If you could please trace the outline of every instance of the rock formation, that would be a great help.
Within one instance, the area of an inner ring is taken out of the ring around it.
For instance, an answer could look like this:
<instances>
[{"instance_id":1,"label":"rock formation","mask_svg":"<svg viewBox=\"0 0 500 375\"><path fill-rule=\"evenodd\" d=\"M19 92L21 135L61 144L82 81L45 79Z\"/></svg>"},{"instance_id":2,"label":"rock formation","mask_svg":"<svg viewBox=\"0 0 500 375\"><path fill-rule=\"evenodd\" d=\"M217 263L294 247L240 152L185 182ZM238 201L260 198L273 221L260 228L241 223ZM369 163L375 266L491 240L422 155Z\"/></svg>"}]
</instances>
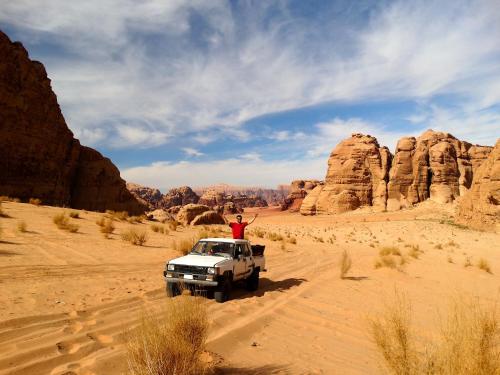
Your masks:
<instances>
[{"instance_id":1,"label":"rock formation","mask_svg":"<svg viewBox=\"0 0 500 375\"><path fill-rule=\"evenodd\" d=\"M410 137L402 138L398 143L392 167L389 176L387 210L395 210L406 207L425 200L429 198L439 203L448 203L465 194L471 186L473 175L491 151L491 147L481 146L473 146L469 143L457 139L450 134L428 130L418 138Z\"/></svg>"},{"instance_id":2,"label":"rock formation","mask_svg":"<svg viewBox=\"0 0 500 375\"><path fill-rule=\"evenodd\" d=\"M288 210L292 212L300 211L299 210L304 199L307 195L310 192L318 185L322 184L322 182L318 180L295 180L291 183L288 196L286 197L281 205L281 210Z\"/></svg>"},{"instance_id":3,"label":"rock formation","mask_svg":"<svg viewBox=\"0 0 500 375\"><path fill-rule=\"evenodd\" d=\"M458 207L457 221L479 229L500 229L500 139L498 139L494 148L489 154L488 158L474 171L474 176L471 188L460 201Z\"/></svg>"},{"instance_id":4,"label":"rock formation","mask_svg":"<svg viewBox=\"0 0 500 375\"><path fill-rule=\"evenodd\" d=\"M332 151L328 163L328 169L323 189L316 189L315 194L317 198L314 202L314 195L308 200L302 212L307 215L314 212L327 214L344 212L366 205L373 206L379 210L385 210L387 180L392 157L387 147L380 147L376 139L370 135L354 134L349 138L343 141Z\"/></svg>"},{"instance_id":5,"label":"rock formation","mask_svg":"<svg viewBox=\"0 0 500 375\"><path fill-rule=\"evenodd\" d=\"M207 211L211 211L209 206L198 204L187 204L181 208L177 214L177 221L184 225L188 225L199 215Z\"/></svg>"},{"instance_id":6,"label":"rock formation","mask_svg":"<svg viewBox=\"0 0 500 375\"><path fill-rule=\"evenodd\" d=\"M163 197L163 194L158 189L147 187L134 183L127 183L126 186L127 188L137 200L147 206L151 210L158 208L159 204Z\"/></svg>"},{"instance_id":7,"label":"rock formation","mask_svg":"<svg viewBox=\"0 0 500 375\"><path fill-rule=\"evenodd\" d=\"M300 189L300 182L294 182L289 198L292 208L296 201L301 202L300 211L303 215L339 213L352 210L362 206L371 206L376 210L397 210L430 199L440 203L450 203L470 190L474 176L490 153L492 148L487 146L477 146L457 139L450 134L428 130L419 137L405 137L399 140L394 158L386 147L380 147L376 139L370 135L355 134L340 143L331 153L328 163L328 169L324 185L319 185L307 194L306 189Z\"/></svg>"},{"instance_id":8,"label":"rock formation","mask_svg":"<svg viewBox=\"0 0 500 375\"><path fill-rule=\"evenodd\" d=\"M225 224L225 222L222 216L218 213L216 211L210 210L211 211L206 211L198 215L192 220L190 224L194 226L195 225L202 225L221 224Z\"/></svg>"},{"instance_id":9,"label":"rock formation","mask_svg":"<svg viewBox=\"0 0 500 375\"><path fill-rule=\"evenodd\" d=\"M214 190L207 190L201 196L198 203L206 205L218 211L228 213L241 213L247 207L267 207L268 205L266 201L259 196L255 195L248 196L242 193L230 194L225 193Z\"/></svg>"},{"instance_id":10,"label":"rock formation","mask_svg":"<svg viewBox=\"0 0 500 375\"><path fill-rule=\"evenodd\" d=\"M41 199L45 204L65 206L100 211L109 210L125 210L132 214L143 213L145 208L128 192L118 170L109 160L93 149L81 146L67 127L43 65L38 62L30 60L27 52L19 41L12 43L6 35L0 31L0 194L27 200L32 197Z\"/></svg>"},{"instance_id":11,"label":"rock formation","mask_svg":"<svg viewBox=\"0 0 500 375\"><path fill-rule=\"evenodd\" d=\"M200 198L189 186L182 186L182 187L170 189L162 198L160 203L160 207L165 208L170 208L176 206L183 206L189 204L197 204Z\"/></svg>"}]
</instances>

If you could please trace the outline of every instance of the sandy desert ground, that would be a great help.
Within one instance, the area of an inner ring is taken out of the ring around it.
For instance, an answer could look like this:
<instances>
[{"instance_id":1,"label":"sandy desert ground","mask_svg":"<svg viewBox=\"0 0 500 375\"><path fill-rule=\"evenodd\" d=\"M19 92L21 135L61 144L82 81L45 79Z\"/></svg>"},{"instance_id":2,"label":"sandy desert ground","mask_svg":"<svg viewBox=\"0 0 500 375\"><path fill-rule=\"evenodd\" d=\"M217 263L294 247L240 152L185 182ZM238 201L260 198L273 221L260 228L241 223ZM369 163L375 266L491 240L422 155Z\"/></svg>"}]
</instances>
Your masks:
<instances>
[{"instance_id":1,"label":"sandy desert ground","mask_svg":"<svg viewBox=\"0 0 500 375\"><path fill-rule=\"evenodd\" d=\"M452 224L453 206L440 208L427 201L417 208L394 213L372 213L367 210L334 216L306 217L273 209L259 209L260 216L251 227L296 238L296 244L259 238L250 234L250 240L267 245L268 272L262 274L260 290L254 293L236 290L230 302L222 304L206 299L211 323L208 349L223 359L223 374L381 374L378 356L368 334L367 318L383 309L397 290L405 293L411 302L419 335L430 336L436 331L439 314L445 313L451 298L460 295L476 296L487 301L498 301L500 289L500 235L466 229ZM81 227L78 233L63 232L53 224L52 217L66 209L8 202L1 205L8 216L0 218L0 374L121 374L127 371L123 341L123 331L134 325L142 310L161 305L166 298L162 271L166 260L178 256L172 245L176 240L192 238L201 228L181 228L168 234L152 233L149 223L135 224L116 222L117 229L110 239L104 239L95 222L102 214L80 211L80 219L70 219ZM395 269L373 267L382 246L397 246L407 263ZM144 247L134 246L121 240L119 233L131 226L148 231L149 240ZM343 250L349 251L353 265L346 279L339 278L339 262ZM482 257L490 264L492 274L480 269L475 265ZM411 245L418 245L422 251L417 259L407 255ZM27 232L21 234L16 227L21 220L27 224ZM469 258L472 267L463 266Z\"/></svg>"}]
</instances>

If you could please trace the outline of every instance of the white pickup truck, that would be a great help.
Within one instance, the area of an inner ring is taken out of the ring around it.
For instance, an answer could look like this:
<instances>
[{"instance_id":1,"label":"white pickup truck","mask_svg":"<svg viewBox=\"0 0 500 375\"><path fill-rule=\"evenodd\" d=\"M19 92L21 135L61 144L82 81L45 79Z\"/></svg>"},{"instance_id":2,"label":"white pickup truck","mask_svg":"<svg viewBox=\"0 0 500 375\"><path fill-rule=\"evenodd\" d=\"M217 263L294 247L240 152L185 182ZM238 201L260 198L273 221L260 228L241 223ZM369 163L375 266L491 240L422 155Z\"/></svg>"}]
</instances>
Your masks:
<instances>
[{"instance_id":1,"label":"white pickup truck","mask_svg":"<svg viewBox=\"0 0 500 375\"><path fill-rule=\"evenodd\" d=\"M252 245L246 240L222 238L209 238L201 240L196 243L190 253L185 256L173 259L166 263L164 273L167 294L172 297L179 294L182 286L197 290L205 290L213 293L216 302L226 302L229 298L233 284L238 281L244 281L248 290L253 291L257 290L259 285L259 273L265 270L264 246L258 245Z\"/></svg>"}]
</instances>

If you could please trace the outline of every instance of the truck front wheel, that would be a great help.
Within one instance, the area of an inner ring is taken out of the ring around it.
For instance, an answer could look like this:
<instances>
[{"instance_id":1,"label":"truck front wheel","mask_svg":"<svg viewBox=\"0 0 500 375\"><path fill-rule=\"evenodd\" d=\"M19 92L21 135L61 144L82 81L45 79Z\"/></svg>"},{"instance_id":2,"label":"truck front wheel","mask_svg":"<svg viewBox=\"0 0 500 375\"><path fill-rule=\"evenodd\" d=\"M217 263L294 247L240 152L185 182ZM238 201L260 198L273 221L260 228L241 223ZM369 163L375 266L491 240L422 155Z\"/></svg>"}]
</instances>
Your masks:
<instances>
[{"instance_id":1,"label":"truck front wheel","mask_svg":"<svg viewBox=\"0 0 500 375\"><path fill-rule=\"evenodd\" d=\"M178 295L180 295L180 290L177 284L175 283L167 283L166 290L168 298L169 297L174 297Z\"/></svg>"},{"instance_id":2,"label":"truck front wheel","mask_svg":"<svg viewBox=\"0 0 500 375\"><path fill-rule=\"evenodd\" d=\"M252 273L248 278L246 282L247 282L247 289L250 291L255 291L258 289L259 285L259 271L258 269L254 269Z\"/></svg>"},{"instance_id":3,"label":"truck front wheel","mask_svg":"<svg viewBox=\"0 0 500 375\"><path fill-rule=\"evenodd\" d=\"M221 285L215 290L214 294L214 298L218 303L222 303L228 301L230 297L231 286L231 282L232 281L227 278L225 278Z\"/></svg>"}]
</instances>

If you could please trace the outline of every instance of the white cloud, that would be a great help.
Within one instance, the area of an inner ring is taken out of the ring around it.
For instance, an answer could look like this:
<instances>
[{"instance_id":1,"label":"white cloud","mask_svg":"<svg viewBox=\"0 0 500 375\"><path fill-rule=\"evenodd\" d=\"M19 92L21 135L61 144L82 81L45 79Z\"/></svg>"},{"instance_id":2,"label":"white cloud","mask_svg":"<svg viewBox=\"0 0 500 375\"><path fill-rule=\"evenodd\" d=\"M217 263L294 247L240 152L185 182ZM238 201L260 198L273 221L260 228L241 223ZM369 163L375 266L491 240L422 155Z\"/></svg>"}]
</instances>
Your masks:
<instances>
[{"instance_id":1,"label":"white cloud","mask_svg":"<svg viewBox=\"0 0 500 375\"><path fill-rule=\"evenodd\" d=\"M256 162L259 161L261 161L261 156L259 153L253 152L248 152L250 153L245 153L241 155L240 156L241 159L243 159Z\"/></svg>"},{"instance_id":2,"label":"white cloud","mask_svg":"<svg viewBox=\"0 0 500 375\"><path fill-rule=\"evenodd\" d=\"M280 184L288 184L292 179L311 178L323 179L326 173L327 164L324 158L316 159L287 160L273 161L232 159L201 162L188 162L184 161L176 163L162 162L156 162L151 165L126 169L121 172L124 179L148 186L154 186L164 190L181 185L188 185L192 187L212 185L223 182L244 186L260 186L274 188Z\"/></svg>"},{"instance_id":3,"label":"white cloud","mask_svg":"<svg viewBox=\"0 0 500 375\"><path fill-rule=\"evenodd\" d=\"M193 148L185 147L186 148L182 148L186 155L192 157L199 157L204 155L205 154Z\"/></svg>"},{"instance_id":4,"label":"white cloud","mask_svg":"<svg viewBox=\"0 0 500 375\"><path fill-rule=\"evenodd\" d=\"M348 33L340 33L337 19L324 23L294 19L285 2L275 6L272 20L266 2L255 2L236 11L225 1L171 1L165 2L124 0L70 2L63 0L36 1L20 0L1 4L0 21L18 29L28 42L35 44L42 40L49 40L70 53L66 57L50 56L44 61L69 124L85 143L98 144L106 141L92 129L103 129L103 134L118 133L114 147L148 147L158 145L188 133L196 133L195 139L202 144L225 137L246 141L255 135L239 126L245 121L266 114L329 102L404 99L432 100L435 95L458 95L474 106L488 107L500 103L500 9L496 1L397 1L377 10L371 9L369 21ZM204 20L207 29L197 32L198 42L191 41L193 11ZM153 49L143 43L143 34L151 34L159 39ZM136 132L117 124L146 124ZM278 132L276 140L284 140L291 135ZM453 123L465 132L470 124Z\"/></svg>"}]
</instances>

